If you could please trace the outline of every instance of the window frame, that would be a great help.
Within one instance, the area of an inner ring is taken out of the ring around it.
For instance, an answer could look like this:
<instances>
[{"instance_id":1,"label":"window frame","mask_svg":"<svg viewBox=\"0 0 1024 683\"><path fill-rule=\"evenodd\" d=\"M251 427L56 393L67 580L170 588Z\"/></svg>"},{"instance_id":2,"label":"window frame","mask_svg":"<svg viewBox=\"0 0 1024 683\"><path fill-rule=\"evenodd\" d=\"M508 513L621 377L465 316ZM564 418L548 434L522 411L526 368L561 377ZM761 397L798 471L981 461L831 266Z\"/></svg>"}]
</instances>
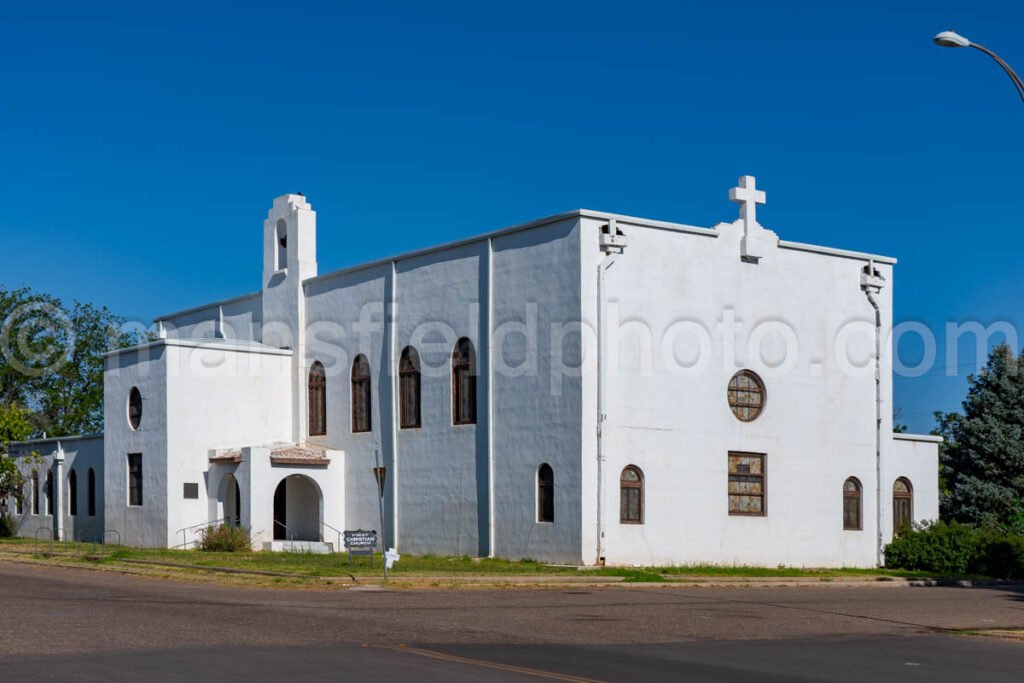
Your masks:
<instances>
[{"instance_id":1,"label":"window frame","mask_svg":"<svg viewBox=\"0 0 1024 683\"><path fill-rule=\"evenodd\" d=\"M741 369L731 376L727 385L727 404L734 417L742 422L747 423L755 421L763 414L767 404L767 391L763 379L754 371L747 369ZM755 394L760 397L759 404L741 403L737 397L741 394ZM755 386L757 391L752 391L748 388L733 387L733 384L742 378L749 379ZM742 416L737 411L744 409L749 411L756 407L756 412ZM734 393L736 395L734 403Z\"/></svg>"},{"instance_id":2,"label":"window frame","mask_svg":"<svg viewBox=\"0 0 1024 683\"><path fill-rule=\"evenodd\" d=\"M852 476L843 481L843 531L859 531L863 530L863 486L858 478ZM856 526L849 525L847 518L847 503L852 500L856 502ZM847 484L852 482L856 487L856 492L851 492L847 490Z\"/></svg>"},{"instance_id":3,"label":"window frame","mask_svg":"<svg viewBox=\"0 0 1024 683\"><path fill-rule=\"evenodd\" d=\"M640 525L644 524L644 483L645 483L643 471L638 466L632 465L627 465L620 473L620 524L627 524ZM631 494L635 492L638 498L637 505L637 519L632 519L627 516L623 504L627 499L627 494ZM637 481L624 481L625 474L630 471L636 473L637 477Z\"/></svg>"},{"instance_id":4,"label":"window frame","mask_svg":"<svg viewBox=\"0 0 1024 683\"><path fill-rule=\"evenodd\" d=\"M554 476L553 468L550 464L545 462L538 466L535 474L536 482L536 523L543 524L553 524L555 521L555 499ZM546 514L548 506L544 505L545 501L550 501L550 515ZM547 481L541 476L545 473L545 468L550 475Z\"/></svg>"},{"instance_id":5,"label":"window frame","mask_svg":"<svg viewBox=\"0 0 1024 683\"><path fill-rule=\"evenodd\" d=\"M32 502L31 507L31 514L37 517L40 513L40 507L39 503L40 495L40 486L38 468L32 472L31 491Z\"/></svg>"},{"instance_id":6,"label":"window frame","mask_svg":"<svg viewBox=\"0 0 1024 683\"><path fill-rule=\"evenodd\" d=\"M55 512L54 480L52 470L48 470L46 476L45 485L46 507L46 516L54 516Z\"/></svg>"},{"instance_id":7,"label":"window frame","mask_svg":"<svg viewBox=\"0 0 1024 683\"><path fill-rule=\"evenodd\" d=\"M144 507L143 471L142 453L127 453L127 479L128 507Z\"/></svg>"},{"instance_id":8,"label":"window frame","mask_svg":"<svg viewBox=\"0 0 1024 683\"><path fill-rule=\"evenodd\" d=\"M143 416L143 398L137 386L132 386L129 392L127 406L127 419L131 431L138 431L141 425L141 421Z\"/></svg>"},{"instance_id":9,"label":"window frame","mask_svg":"<svg viewBox=\"0 0 1024 683\"><path fill-rule=\"evenodd\" d=\"M327 432L326 383L326 373L323 364L319 361L313 361L308 376L307 385L308 435L312 437L317 436L326 436Z\"/></svg>"},{"instance_id":10,"label":"window frame","mask_svg":"<svg viewBox=\"0 0 1024 683\"><path fill-rule=\"evenodd\" d=\"M94 468L90 467L87 476L87 515L91 517L96 517L96 477Z\"/></svg>"},{"instance_id":11,"label":"window frame","mask_svg":"<svg viewBox=\"0 0 1024 683\"><path fill-rule=\"evenodd\" d=\"M404 348L399 359L399 429L416 429L422 427L422 409L421 405L422 389L422 381L421 366L418 352L416 348L410 345Z\"/></svg>"},{"instance_id":12,"label":"window frame","mask_svg":"<svg viewBox=\"0 0 1024 683\"><path fill-rule=\"evenodd\" d=\"M452 424L456 426L463 425L472 425L477 423L478 406L477 379L477 359L475 346L469 337L461 337L456 343L452 353L451 364L452 386ZM468 392L468 396L463 395Z\"/></svg>"},{"instance_id":13,"label":"window frame","mask_svg":"<svg viewBox=\"0 0 1024 683\"><path fill-rule=\"evenodd\" d=\"M894 537L903 527L912 527L914 518L914 490L911 481L906 476L899 476L893 482L892 491L893 507L892 528ZM907 515L906 524L897 524L897 511L898 501L907 501ZM895 489L896 485L901 482L905 484L907 491L903 492L897 493Z\"/></svg>"},{"instance_id":14,"label":"window frame","mask_svg":"<svg viewBox=\"0 0 1024 683\"><path fill-rule=\"evenodd\" d=\"M729 451L727 461L727 490L728 512L729 516L752 517L767 517L767 453L762 453L735 451ZM760 479L761 490L760 494L740 493L733 493L730 489L735 477L755 477ZM761 474L732 472L732 461L734 457L759 458L761 465ZM761 499L760 512L750 512L733 509L732 500L734 496L757 497Z\"/></svg>"},{"instance_id":15,"label":"window frame","mask_svg":"<svg viewBox=\"0 0 1024 683\"><path fill-rule=\"evenodd\" d=\"M350 372L351 394L351 430L353 434L372 432L372 371L367 357L363 354L358 354L353 361Z\"/></svg>"},{"instance_id":16,"label":"window frame","mask_svg":"<svg viewBox=\"0 0 1024 683\"><path fill-rule=\"evenodd\" d=\"M73 467L69 469L68 478L68 503L69 516L78 516L78 490L77 473Z\"/></svg>"}]
</instances>

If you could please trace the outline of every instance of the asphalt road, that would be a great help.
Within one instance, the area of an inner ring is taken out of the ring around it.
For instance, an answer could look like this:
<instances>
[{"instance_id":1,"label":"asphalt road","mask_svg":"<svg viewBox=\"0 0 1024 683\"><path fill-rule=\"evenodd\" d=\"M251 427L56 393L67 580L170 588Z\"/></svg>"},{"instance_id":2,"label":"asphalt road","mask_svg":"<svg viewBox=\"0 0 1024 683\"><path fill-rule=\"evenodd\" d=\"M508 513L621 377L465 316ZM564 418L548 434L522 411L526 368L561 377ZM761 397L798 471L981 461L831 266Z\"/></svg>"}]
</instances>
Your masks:
<instances>
[{"instance_id":1,"label":"asphalt road","mask_svg":"<svg viewBox=\"0 0 1024 683\"><path fill-rule=\"evenodd\" d=\"M423 591L256 590L0 562L0 676L5 680L363 680L762 681L789 680L1024 681L1024 643L953 634L964 629L1024 628L1024 588L644 588Z\"/></svg>"}]
</instances>

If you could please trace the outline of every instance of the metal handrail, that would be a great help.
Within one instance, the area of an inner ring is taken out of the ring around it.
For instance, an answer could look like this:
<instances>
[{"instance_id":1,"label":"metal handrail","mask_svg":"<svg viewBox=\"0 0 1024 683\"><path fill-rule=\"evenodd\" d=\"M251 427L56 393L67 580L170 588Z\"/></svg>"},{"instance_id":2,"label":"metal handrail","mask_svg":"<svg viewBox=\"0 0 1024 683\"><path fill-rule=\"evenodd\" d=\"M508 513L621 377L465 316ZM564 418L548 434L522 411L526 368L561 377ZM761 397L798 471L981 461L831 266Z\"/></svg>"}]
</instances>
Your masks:
<instances>
[{"instance_id":1,"label":"metal handrail","mask_svg":"<svg viewBox=\"0 0 1024 683\"><path fill-rule=\"evenodd\" d=\"M115 534L117 537L117 541L116 545L122 545L121 539L121 535L119 531L115 529L106 529L103 531L102 542L103 545L108 545L106 540L108 534Z\"/></svg>"},{"instance_id":2,"label":"metal handrail","mask_svg":"<svg viewBox=\"0 0 1024 683\"><path fill-rule=\"evenodd\" d=\"M52 527L38 527L34 535L33 554L39 554L38 550L40 541L40 532L47 532L49 535L48 543L52 544L53 540L53 531Z\"/></svg>"},{"instance_id":3,"label":"metal handrail","mask_svg":"<svg viewBox=\"0 0 1024 683\"><path fill-rule=\"evenodd\" d=\"M205 522L199 523L189 526L183 528L176 531L175 530L175 534L182 532L223 522L227 521L231 518L227 517L223 517L221 518L212 520Z\"/></svg>"},{"instance_id":4,"label":"metal handrail","mask_svg":"<svg viewBox=\"0 0 1024 683\"><path fill-rule=\"evenodd\" d=\"M338 543L334 548L334 552L337 553L341 552L341 542L343 531L336 528L330 525L325 522L321 521L321 526L332 530L336 532L338 536ZM323 533L321 533L321 541L323 541Z\"/></svg>"},{"instance_id":5,"label":"metal handrail","mask_svg":"<svg viewBox=\"0 0 1024 683\"><path fill-rule=\"evenodd\" d=\"M291 536L285 540L292 542L296 541L295 540L296 532L286 525L278 520L274 520L274 524L282 527Z\"/></svg>"},{"instance_id":6,"label":"metal handrail","mask_svg":"<svg viewBox=\"0 0 1024 683\"><path fill-rule=\"evenodd\" d=\"M187 536L186 532L201 528L205 528L226 522L231 518L227 517L223 517L218 519L192 525L175 531L175 535L182 532L183 542L180 546L174 546L186 549L191 542L187 540Z\"/></svg>"},{"instance_id":7,"label":"metal handrail","mask_svg":"<svg viewBox=\"0 0 1024 683\"><path fill-rule=\"evenodd\" d=\"M75 541L78 545L78 556L80 559L83 555L84 546L89 542L84 539L84 535L87 529L80 529L75 532L74 537ZM93 548L91 550L96 551L97 542L93 540L92 544Z\"/></svg>"},{"instance_id":8,"label":"metal handrail","mask_svg":"<svg viewBox=\"0 0 1024 683\"><path fill-rule=\"evenodd\" d=\"M84 539L84 535L87 529L80 529L75 533L74 537L76 542L81 543L88 543Z\"/></svg>"}]
</instances>

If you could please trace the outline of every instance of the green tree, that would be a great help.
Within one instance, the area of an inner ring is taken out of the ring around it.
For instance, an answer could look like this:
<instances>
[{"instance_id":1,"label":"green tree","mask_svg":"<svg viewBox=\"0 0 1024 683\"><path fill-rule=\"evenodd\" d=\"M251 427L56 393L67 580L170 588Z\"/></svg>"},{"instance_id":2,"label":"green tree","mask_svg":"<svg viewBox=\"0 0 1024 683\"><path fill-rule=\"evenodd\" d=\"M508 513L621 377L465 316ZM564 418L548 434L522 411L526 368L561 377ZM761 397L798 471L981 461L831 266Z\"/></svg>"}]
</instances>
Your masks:
<instances>
[{"instance_id":1,"label":"green tree","mask_svg":"<svg viewBox=\"0 0 1024 683\"><path fill-rule=\"evenodd\" d=\"M23 440L32 434L33 428L30 411L15 405L8 405L0 404L0 499L20 499L25 481L13 458L9 454L9 442Z\"/></svg>"},{"instance_id":2,"label":"green tree","mask_svg":"<svg viewBox=\"0 0 1024 683\"><path fill-rule=\"evenodd\" d=\"M62 311L58 301L49 296L24 288L9 290L0 285L0 405L28 405L40 388L40 379L61 352L60 340Z\"/></svg>"},{"instance_id":3,"label":"green tree","mask_svg":"<svg viewBox=\"0 0 1024 683\"><path fill-rule=\"evenodd\" d=\"M122 331L124 319L114 315L106 307L100 308L77 301L65 310L72 334L62 341L66 344L66 359L40 378L39 412L44 429L48 434L59 435L91 433L101 431L103 418L103 354L110 350L132 345L140 340L136 336Z\"/></svg>"},{"instance_id":4,"label":"green tree","mask_svg":"<svg viewBox=\"0 0 1024 683\"><path fill-rule=\"evenodd\" d=\"M9 442L24 440L33 434L32 412L17 405L0 404L0 454L7 454Z\"/></svg>"},{"instance_id":5,"label":"green tree","mask_svg":"<svg viewBox=\"0 0 1024 683\"><path fill-rule=\"evenodd\" d=\"M940 453L942 490L941 513L944 519L1024 533L1024 375L1021 358L1004 344L992 348L986 366L975 376L968 376L969 389L961 413L937 414L937 433L946 439Z\"/></svg>"},{"instance_id":6,"label":"green tree","mask_svg":"<svg viewBox=\"0 0 1024 683\"><path fill-rule=\"evenodd\" d=\"M13 290L0 286L0 406L26 405L31 411L33 432L59 436L96 432L102 430L103 394L103 354L114 349L132 345L148 339L148 335L124 331L124 320L107 309L76 301L68 307L56 298L24 288Z\"/></svg>"}]
</instances>

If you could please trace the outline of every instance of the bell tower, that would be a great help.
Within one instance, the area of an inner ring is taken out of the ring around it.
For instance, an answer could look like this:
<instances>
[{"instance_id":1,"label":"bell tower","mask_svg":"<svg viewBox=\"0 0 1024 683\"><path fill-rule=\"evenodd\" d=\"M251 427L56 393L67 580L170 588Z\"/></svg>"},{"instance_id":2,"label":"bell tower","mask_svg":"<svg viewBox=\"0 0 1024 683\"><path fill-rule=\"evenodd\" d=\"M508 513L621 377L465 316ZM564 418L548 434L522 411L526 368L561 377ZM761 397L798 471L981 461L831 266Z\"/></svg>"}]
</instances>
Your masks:
<instances>
[{"instance_id":1,"label":"bell tower","mask_svg":"<svg viewBox=\"0 0 1024 683\"><path fill-rule=\"evenodd\" d=\"M300 442L303 438L301 426L305 424L306 403L298 398L304 395L297 383L305 376L305 338L306 326L303 281L317 275L316 246L316 215L302 194L286 194L275 199L264 223L263 234L264 252L261 341L266 345L293 350L292 364L293 392L292 429L294 442Z\"/></svg>"},{"instance_id":2,"label":"bell tower","mask_svg":"<svg viewBox=\"0 0 1024 683\"><path fill-rule=\"evenodd\" d=\"M265 290L273 286L277 281L296 278L299 282L317 275L316 250L316 215L302 194L286 194L275 199L264 223L264 255L263 286Z\"/></svg>"}]
</instances>

